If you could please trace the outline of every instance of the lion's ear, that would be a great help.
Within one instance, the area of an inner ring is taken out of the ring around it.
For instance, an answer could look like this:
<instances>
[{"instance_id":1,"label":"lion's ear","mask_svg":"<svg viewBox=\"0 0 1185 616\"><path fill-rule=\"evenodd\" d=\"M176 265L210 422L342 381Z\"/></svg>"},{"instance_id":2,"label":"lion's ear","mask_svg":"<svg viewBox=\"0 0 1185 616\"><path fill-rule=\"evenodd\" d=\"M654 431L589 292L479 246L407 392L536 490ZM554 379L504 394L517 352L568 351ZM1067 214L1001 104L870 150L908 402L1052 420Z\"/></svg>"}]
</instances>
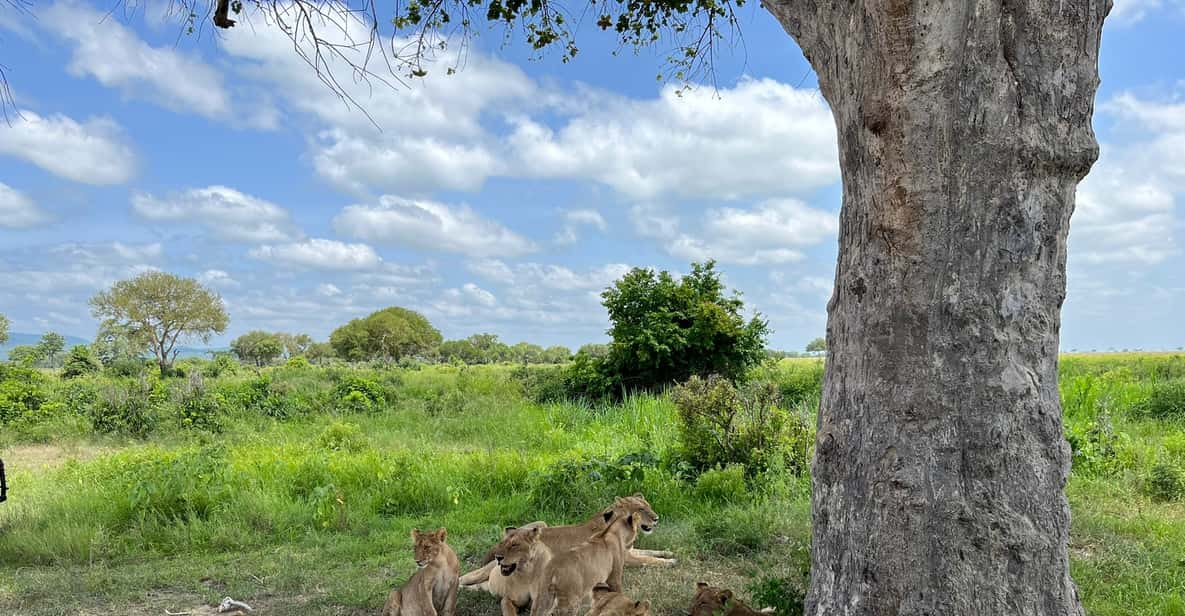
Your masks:
<instances>
[{"instance_id":1,"label":"lion's ear","mask_svg":"<svg viewBox=\"0 0 1185 616\"><path fill-rule=\"evenodd\" d=\"M650 609L650 600L645 600L643 601L639 601L635 603L635 607L638 614L648 614Z\"/></svg>"},{"instance_id":2,"label":"lion's ear","mask_svg":"<svg viewBox=\"0 0 1185 616\"><path fill-rule=\"evenodd\" d=\"M447 534L447 529L444 527L440 527L435 533L435 538L439 541L445 541Z\"/></svg>"},{"instance_id":3,"label":"lion's ear","mask_svg":"<svg viewBox=\"0 0 1185 616\"><path fill-rule=\"evenodd\" d=\"M727 589L720 592L720 598L725 602L731 601L734 595L732 591Z\"/></svg>"},{"instance_id":4,"label":"lion's ear","mask_svg":"<svg viewBox=\"0 0 1185 616\"><path fill-rule=\"evenodd\" d=\"M529 536L532 541L536 541L541 537L543 528L539 527L533 527L530 532Z\"/></svg>"},{"instance_id":5,"label":"lion's ear","mask_svg":"<svg viewBox=\"0 0 1185 616\"><path fill-rule=\"evenodd\" d=\"M637 492L632 496L636 498L644 499L644 497L642 493L641 492Z\"/></svg>"},{"instance_id":6,"label":"lion's ear","mask_svg":"<svg viewBox=\"0 0 1185 616\"><path fill-rule=\"evenodd\" d=\"M610 587L605 584L601 583L594 586L593 591L593 595L595 599L598 599L611 591Z\"/></svg>"},{"instance_id":7,"label":"lion's ear","mask_svg":"<svg viewBox=\"0 0 1185 616\"><path fill-rule=\"evenodd\" d=\"M504 538L509 536L512 532L513 532L518 529L517 528L512 526L508 526L504 528Z\"/></svg>"},{"instance_id":8,"label":"lion's ear","mask_svg":"<svg viewBox=\"0 0 1185 616\"><path fill-rule=\"evenodd\" d=\"M411 537L413 540L418 540L421 534L421 533L418 528L413 528L411 531Z\"/></svg>"},{"instance_id":9,"label":"lion's ear","mask_svg":"<svg viewBox=\"0 0 1185 616\"><path fill-rule=\"evenodd\" d=\"M612 518L614 513L612 509L609 509L603 512L602 516L605 522L609 522Z\"/></svg>"},{"instance_id":10,"label":"lion's ear","mask_svg":"<svg viewBox=\"0 0 1185 616\"><path fill-rule=\"evenodd\" d=\"M698 590L701 590L708 587L709 585L708 583L703 581L699 581L696 585Z\"/></svg>"}]
</instances>

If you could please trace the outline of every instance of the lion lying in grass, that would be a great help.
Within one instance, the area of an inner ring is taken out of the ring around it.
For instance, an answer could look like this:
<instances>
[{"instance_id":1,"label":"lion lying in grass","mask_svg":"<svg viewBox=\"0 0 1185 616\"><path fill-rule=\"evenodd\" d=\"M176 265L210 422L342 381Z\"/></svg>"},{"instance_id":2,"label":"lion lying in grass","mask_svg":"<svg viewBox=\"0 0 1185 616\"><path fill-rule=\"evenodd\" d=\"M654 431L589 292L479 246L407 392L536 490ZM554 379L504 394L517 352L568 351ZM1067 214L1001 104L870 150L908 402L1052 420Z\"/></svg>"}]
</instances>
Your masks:
<instances>
[{"instance_id":1,"label":"lion lying in grass","mask_svg":"<svg viewBox=\"0 0 1185 616\"><path fill-rule=\"evenodd\" d=\"M523 529L542 528L541 540L554 553L560 553L583 543L591 536L606 528L609 520L616 516L638 515L640 520L640 531L644 534L650 534L657 526L659 517L641 493L628 497L618 497L611 506L595 515L583 524L551 527L543 522L535 522L518 528ZM493 592L487 585L491 573L496 567L493 556L501 543L488 552L482 562L483 567L462 576L460 580L461 587L472 590L483 589ZM626 564L657 565L672 565L676 562L670 552L634 549L632 540L629 544L626 559Z\"/></svg>"},{"instance_id":2,"label":"lion lying in grass","mask_svg":"<svg viewBox=\"0 0 1185 616\"><path fill-rule=\"evenodd\" d=\"M650 601L636 601L619 592L614 592L605 584L600 584L593 588L593 604L586 616L650 616Z\"/></svg>"},{"instance_id":3,"label":"lion lying in grass","mask_svg":"<svg viewBox=\"0 0 1185 616\"><path fill-rule=\"evenodd\" d=\"M705 582L697 582L697 589L688 616L761 616L775 613L771 607L760 610L754 610L735 597L732 591L711 586Z\"/></svg>"},{"instance_id":4,"label":"lion lying in grass","mask_svg":"<svg viewBox=\"0 0 1185 616\"><path fill-rule=\"evenodd\" d=\"M418 569L401 589L391 592L381 616L454 616L458 587L459 561L454 551L445 541L447 534L445 527L431 533L421 533L417 528L411 532L414 543L414 556Z\"/></svg>"}]
</instances>

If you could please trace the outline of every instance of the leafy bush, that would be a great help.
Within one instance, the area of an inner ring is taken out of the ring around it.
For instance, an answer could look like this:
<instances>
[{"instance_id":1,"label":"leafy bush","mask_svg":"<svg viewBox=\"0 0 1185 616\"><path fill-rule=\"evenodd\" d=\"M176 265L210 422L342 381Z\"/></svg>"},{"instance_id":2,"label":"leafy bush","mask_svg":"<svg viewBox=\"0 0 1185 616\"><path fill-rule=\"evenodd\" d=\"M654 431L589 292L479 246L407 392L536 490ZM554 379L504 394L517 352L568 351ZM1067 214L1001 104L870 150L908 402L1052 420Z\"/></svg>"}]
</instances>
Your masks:
<instances>
[{"instance_id":1,"label":"leafy bush","mask_svg":"<svg viewBox=\"0 0 1185 616\"><path fill-rule=\"evenodd\" d=\"M1131 465L1130 454L1130 436L1115 432L1109 415L1101 411L1094 421L1067 421L1066 426L1066 438L1072 449L1072 468L1075 473L1089 476L1094 475L1109 475Z\"/></svg>"},{"instance_id":2,"label":"leafy bush","mask_svg":"<svg viewBox=\"0 0 1185 616\"><path fill-rule=\"evenodd\" d=\"M311 364L305 356L301 355L297 355L289 358L285 363L285 367L288 369L300 370L309 368Z\"/></svg>"},{"instance_id":3,"label":"leafy bush","mask_svg":"<svg viewBox=\"0 0 1185 616\"><path fill-rule=\"evenodd\" d=\"M743 501L746 495L745 468L739 464L733 464L722 468L710 469L702 473L696 481L695 488L696 495L699 500L720 503L738 503Z\"/></svg>"},{"instance_id":4,"label":"leafy bush","mask_svg":"<svg viewBox=\"0 0 1185 616\"><path fill-rule=\"evenodd\" d=\"M775 385L764 381L751 382L738 390L729 380L716 376L706 378L694 377L673 389L671 396L678 410L680 421L680 458L695 472L700 473L709 469L735 464L742 465L751 478L776 465L794 474L804 474L809 468L810 451L814 440L813 429L806 419L777 406L778 396Z\"/></svg>"},{"instance_id":5,"label":"leafy bush","mask_svg":"<svg viewBox=\"0 0 1185 616\"><path fill-rule=\"evenodd\" d=\"M1167 420L1176 420L1185 419L1185 379L1177 378L1156 382L1152 387L1145 409L1145 414L1153 418Z\"/></svg>"},{"instance_id":6,"label":"leafy bush","mask_svg":"<svg viewBox=\"0 0 1185 616\"><path fill-rule=\"evenodd\" d=\"M199 372L191 372L187 384L181 388L177 397L177 412L179 421L182 427L217 432L222 431L222 401L219 396L207 390Z\"/></svg>"},{"instance_id":7,"label":"leafy bush","mask_svg":"<svg viewBox=\"0 0 1185 616\"><path fill-rule=\"evenodd\" d=\"M357 424L342 422L333 422L322 431L317 440L319 447L329 450L355 453L365 450L369 445L368 439Z\"/></svg>"},{"instance_id":8,"label":"leafy bush","mask_svg":"<svg viewBox=\"0 0 1185 616\"><path fill-rule=\"evenodd\" d=\"M95 403L88 410L92 427L96 432L124 434L144 439L155 427L156 421L154 406L163 396L163 389L159 384L155 387L142 380L122 385L112 385L103 389Z\"/></svg>"},{"instance_id":9,"label":"leafy bush","mask_svg":"<svg viewBox=\"0 0 1185 616\"><path fill-rule=\"evenodd\" d=\"M334 389L334 397L348 406L359 404L361 399L365 399L365 406L367 410L380 406L386 402L386 395L379 383L373 380L352 374L347 374L342 376Z\"/></svg>"},{"instance_id":10,"label":"leafy bush","mask_svg":"<svg viewBox=\"0 0 1185 616\"><path fill-rule=\"evenodd\" d=\"M796 584L788 578L768 577L755 581L746 588L752 598L756 608L774 608L774 613L780 616L800 616L804 614L805 604L805 589L809 580L809 576L803 582Z\"/></svg>"},{"instance_id":11,"label":"leafy bush","mask_svg":"<svg viewBox=\"0 0 1185 616\"><path fill-rule=\"evenodd\" d=\"M233 375L238 371L240 364L228 353L216 353L212 360L203 367L202 373L205 377L214 378L225 376Z\"/></svg>"},{"instance_id":12,"label":"leafy bush","mask_svg":"<svg viewBox=\"0 0 1185 616\"><path fill-rule=\"evenodd\" d=\"M112 360L107 369L108 374L115 377L127 377L134 378L143 376L148 368L145 361L139 357L121 356Z\"/></svg>"},{"instance_id":13,"label":"leafy bush","mask_svg":"<svg viewBox=\"0 0 1185 616\"><path fill-rule=\"evenodd\" d=\"M442 387L428 391L425 401L425 412L432 416L443 416L459 414L464 411L466 403L466 396L456 387Z\"/></svg>"},{"instance_id":14,"label":"leafy bush","mask_svg":"<svg viewBox=\"0 0 1185 616\"><path fill-rule=\"evenodd\" d=\"M648 472L658 467L658 458L647 452L639 452L625 455L615 460L591 458L558 462L545 471L533 473L529 481L530 500L536 510L556 513L563 515L573 512L595 511L615 496L641 491Z\"/></svg>"},{"instance_id":15,"label":"leafy bush","mask_svg":"<svg viewBox=\"0 0 1185 616\"><path fill-rule=\"evenodd\" d=\"M6 366L0 375L3 379L0 383L0 425L23 419L27 419L38 413L49 400L48 394L42 386L42 377L34 369L18 366Z\"/></svg>"},{"instance_id":16,"label":"leafy bush","mask_svg":"<svg viewBox=\"0 0 1185 616\"><path fill-rule=\"evenodd\" d=\"M561 402L569 398L569 392L567 382L567 368L560 366L532 366L522 365L513 369L510 377L521 386L524 397L536 403L543 404Z\"/></svg>"},{"instance_id":17,"label":"leafy bush","mask_svg":"<svg viewBox=\"0 0 1185 616\"><path fill-rule=\"evenodd\" d=\"M1185 497L1185 471L1180 466L1167 461L1160 461L1151 468L1146 484L1146 490L1153 499L1166 502L1180 500Z\"/></svg>"},{"instance_id":18,"label":"leafy bush","mask_svg":"<svg viewBox=\"0 0 1185 616\"><path fill-rule=\"evenodd\" d=\"M294 414L294 404L280 385L274 382L269 375L262 375L248 380L228 383L221 386L218 392L229 407L239 409L277 419L285 419Z\"/></svg>"},{"instance_id":19,"label":"leafy bush","mask_svg":"<svg viewBox=\"0 0 1185 616\"><path fill-rule=\"evenodd\" d=\"M102 365L92 352L90 346L80 345L76 345L70 350L63 363L62 378L68 379L98 372L102 369Z\"/></svg>"}]
</instances>

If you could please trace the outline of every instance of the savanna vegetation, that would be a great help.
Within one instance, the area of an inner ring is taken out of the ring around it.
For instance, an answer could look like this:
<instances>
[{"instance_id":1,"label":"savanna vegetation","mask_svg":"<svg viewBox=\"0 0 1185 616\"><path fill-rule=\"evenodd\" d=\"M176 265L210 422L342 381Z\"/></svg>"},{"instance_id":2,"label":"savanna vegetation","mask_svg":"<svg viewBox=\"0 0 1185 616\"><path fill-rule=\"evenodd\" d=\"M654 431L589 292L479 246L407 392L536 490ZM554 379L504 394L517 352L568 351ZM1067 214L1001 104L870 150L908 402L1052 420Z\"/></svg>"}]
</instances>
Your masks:
<instances>
[{"instance_id":1,"label":"savanna vegetation","mask_svg":"<svg viewBox=\"0 0 1185 616\"><path fill-rule=\"evenodd\" d=\"M9 470L10 500L0 507L0 612L27 615L109 612L147 614L196 610L229 595L279 614L375 613L389 590L413 572L409 529L445 527L466 569L475 565L507 524L579 522L619 495L643 492L663 518L658 531L639 540L639 547L674 551L676 566L627 570L626 584L632 598L651 600L658 614L682 614L699 579L734 589L746 599L788 615L800 613L809 576L811 531L810 470L825 358L776 358L762 352L765 324L759 317L743 318L741 301L724 288L710 263L682 278L636 270L605 292L614 340L570 353L476 335L450 344L418 313L392 308L345 325L328 345L301 335L255 331L234 340L232 352L164 364L129 320L105 322L94 345L76 346L49 363L50 339L36 361L0 362L0 452ZM1071 566L1089 614L1185 614L1185 356L1172 354L1064 355L1060 369L1066 435L1074 456L1068 491L1073 513ZM497 600L483 593L464 592L459 613L498 615Z\"/></svg>"}]
</instances>

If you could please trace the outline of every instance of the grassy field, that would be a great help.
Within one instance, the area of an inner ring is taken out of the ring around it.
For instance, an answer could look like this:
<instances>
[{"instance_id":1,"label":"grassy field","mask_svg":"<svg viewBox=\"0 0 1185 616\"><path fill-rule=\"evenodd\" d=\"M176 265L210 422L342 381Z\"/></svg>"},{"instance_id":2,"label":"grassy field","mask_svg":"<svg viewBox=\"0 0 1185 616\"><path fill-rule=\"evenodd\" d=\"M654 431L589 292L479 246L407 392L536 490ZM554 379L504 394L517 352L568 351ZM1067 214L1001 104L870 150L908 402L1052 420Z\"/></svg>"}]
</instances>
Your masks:
<instances>
[{"instance_id":1,"label":"grassy field","mask_svg":"<svg viewBox=\"0 0 1185 616\"><path fill-rule=\"evenodd\" d=\"M748 598L753 583L774 579L801 590L809 560L809 478L773 471L748 482L724 472L693 479L674 461L680 438L676 409L666 396L636 396L614 406L533 403L511 367L321 368L297 365L161 383L91 376L66 382L44 374L26 392L10 382L0 385L0 420L6 400L26 400L23 413L10 412L0 427L0 452L10 472L10 501L0 506L0 615L208 613L202 607L229 595L276 614L376 614L388 591L413 571L409 530L448 526L450 544L471 566L499 536L502 526L540 519L553 523L582 520L616 495L642 491L663 517L658 531L639 540L639 547L673 550L681 561L673 569L629 569L624 583L632 597L654 601L657 614L682 613L699 578L730 586ZM1074 575L1090 615L1185 615L1185 481L1185 355L1064 356L1061 381L1068 436L1075 450L1075 467L1068 490L1074 516L1071 551ZM797 414L811 415L818 401L819 360L785 360L763 377L775 380ZM487 594L462 593L460 614L498 615L497 601Z\"/></svg>"}]
</instances>

